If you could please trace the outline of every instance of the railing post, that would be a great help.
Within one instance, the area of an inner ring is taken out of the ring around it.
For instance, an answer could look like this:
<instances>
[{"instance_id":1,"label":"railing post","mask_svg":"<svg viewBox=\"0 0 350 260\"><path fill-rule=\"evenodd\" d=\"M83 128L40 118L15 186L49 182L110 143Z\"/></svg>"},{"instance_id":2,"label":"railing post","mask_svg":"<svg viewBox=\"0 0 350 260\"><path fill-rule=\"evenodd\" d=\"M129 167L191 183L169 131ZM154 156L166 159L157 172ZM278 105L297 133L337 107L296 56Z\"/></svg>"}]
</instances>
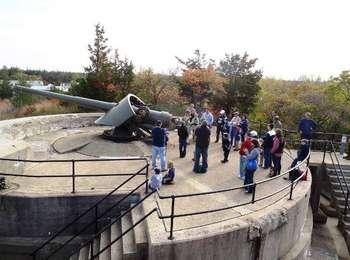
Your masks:
<instances>
[{"instance_id":1,"label":"railing post","mask_svg":"<svg viewBox=\"0 0 350 260\"><path fill-rule=\"evenodd\" d=\"M294 179L291 184L291 186L289 200L292 200L293 191L294 187Z\"/></svg>"},{"instance_id":2,"label":"railing post","mask_svg":"<svg viewBox=\"0 0 350 260\"><path fill-rule=\"evenodd\" d=\"M327 141L324 142L323 153L323 157L322 164L326 163L325 162L325 158L327 147L327 143L328 145Z\"/></svg>"},{"instance_id":3,"label":"railing post","mask_svg":"<svg viewBox=\"0 0 350 260\"><path fill-rule=\"evenodd\" d=\"M95 233L99 232L98 231L98 220L97 222L98 216L98 207L96 204L95 209Z\"/></svg>"},{"instance_id":4,"label":"railing post","mask_svg":"<svg viewBox=\"0 0 350 260\"><path fill-rule=\"evenodd\" d=\"M72 193L75 193L75 160L72 160Z\"/></svg>"},{"instance_id":5,"label":"railing post","mask_svg":"<svg viewBox=\"0 0 350 260\"><path fill-rule=\"evenodd\" d=\"M345 204L344 213L343 211L344 217L347 215L347 209L349 205L348 206L349 194L349 189L347 192Z\"/></svg>"},{"instance_id":6,"label":"railing post","mask_svg":"<svg viewBox=\"0 0 350 260\"><path fill-rule=\"evenodd\" d=\"M254 204L255 203L255 199L256 187L257 186L255 182L252 186L252 202L250 203Z\"/></svg>"},{"instance_id":7,"label":"railing post","mask_svg":"<svg viewBox=\"0 0 350 260\"><path fill-rule=\"evenodd\" d=\"M147 159L146 177L146 184L145 182L146 186L145 189L146 187L146 193L147 195L149 190L148 184L149 170L149 163Z\"/></svg>"},{"instance_id":8,"label":"railing post","mask_svg":"<svg viewBox=\"0 0 350 260\"><path fill-rule=\"evenodd\" d=\"M92 239L91 242L91 259L93 259L94 253L94 239Z\"/></svg>"},{"instance_id":9,"label":"railing post","mask_svg":"<svg viewBox=\"0 0 350 260\"><path fill-rule=\"evenodd\" d=\"M171 210L171 217L170 222L171 220L170 227L170 235L168 239L172 240L174 237L173 238L173 233L174 217L174 213L175 201L175 197L173 194L171 197L172 201Z\"/></svg>"}]
</instances>

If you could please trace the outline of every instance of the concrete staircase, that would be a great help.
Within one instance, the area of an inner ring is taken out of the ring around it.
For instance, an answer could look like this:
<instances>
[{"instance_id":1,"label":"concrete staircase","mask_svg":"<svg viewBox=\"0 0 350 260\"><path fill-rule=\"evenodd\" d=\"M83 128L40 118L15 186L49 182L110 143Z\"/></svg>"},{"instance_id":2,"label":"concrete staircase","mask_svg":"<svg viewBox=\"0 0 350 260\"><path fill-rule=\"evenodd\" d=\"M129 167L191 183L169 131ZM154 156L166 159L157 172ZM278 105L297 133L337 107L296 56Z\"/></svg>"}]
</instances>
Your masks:
<instances>
[{"instance_id":1,"label":"concrete staircase","mask_svg":"<svg viewBox=\"0 0 350 260\"><path fill-rule=\"evenodd\" d=\"M140 260L147 259L148 250L147 233L146 224L142 222L109 247L97 257L93 259L100 260ZM140 204L108 228L96 239L91 243L81 249L73 255L69 257L69 260L86 260L91 259L91 248L93 245L93 254L95 255L108 245L112 241L118 237L144 216L142 204ZM114 222L112 218L110 222Z\"/></svg>"},{"instance_id":2,"label":"concrete staircase","mask_svg":"<svg viewBox=\"0 0 350 260\"><path fill-rule=\"evenodd\" d=\"M350 166L341 165L344 175L344 179L341 175L337 167L337 169L339 176L338 180L337 175L333 167L327 166L327 170L329 181L331 185L331 191L333 199L335 203L336 209L338 213L339 219L338 227L343 234L349 250L350 250L350 203L349 201L348 209L346 215L344 215L344 211L346 202L346 192L347 194L346 185L350 188ZM345 194L344 196L341 186L342 186Z\"/></svg>"}]
</instances>

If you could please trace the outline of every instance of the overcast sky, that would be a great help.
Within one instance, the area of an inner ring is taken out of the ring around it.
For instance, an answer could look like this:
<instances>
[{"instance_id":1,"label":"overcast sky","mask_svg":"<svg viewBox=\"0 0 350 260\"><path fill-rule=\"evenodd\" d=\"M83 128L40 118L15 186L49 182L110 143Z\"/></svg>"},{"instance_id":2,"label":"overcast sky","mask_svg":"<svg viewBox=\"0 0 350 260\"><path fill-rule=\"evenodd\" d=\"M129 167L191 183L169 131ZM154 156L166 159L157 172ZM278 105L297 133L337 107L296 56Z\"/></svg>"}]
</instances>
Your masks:
<instances>
[{"instance_id":1,"label":"overcast sky","mask_svg":"<svg viewBox=\"0 0 350 260\"><path fill-rule=\"evenodd\" d=\"M22 68L73 71L81 71L89 64L87 46L94 39L94 25L99 22L105 27L106 35L109 39L108 45L119 50L120 54L132 60L137 69L151 67L156 71L166 73L178 66L174 55L185 58L191 56L195 49L199 49L210 57L218 61L226 53L241 53L248 52L249 56L259 58L258 68L262 68L265 76L288 79L296 79L303 75L316 77L320 75L323 79L338 75L341 71L350 69L350 1L346 0L236 0L217 0L213 1L195 0L139 0L93 0L0 0L0 65L15 66Z\"/></svg>"}]
</instances>

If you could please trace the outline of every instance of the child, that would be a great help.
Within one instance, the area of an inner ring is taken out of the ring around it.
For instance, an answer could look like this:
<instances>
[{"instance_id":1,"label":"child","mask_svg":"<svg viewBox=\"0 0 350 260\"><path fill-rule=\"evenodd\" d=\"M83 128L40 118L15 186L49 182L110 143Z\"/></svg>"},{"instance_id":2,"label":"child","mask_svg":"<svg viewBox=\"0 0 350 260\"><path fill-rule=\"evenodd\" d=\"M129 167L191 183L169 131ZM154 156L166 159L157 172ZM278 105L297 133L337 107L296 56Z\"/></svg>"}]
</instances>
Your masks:
<instances>
[{"instance_id":1,"label":"child","mask_svg":"<svg viewBox=\"0 0 350 260\"><path fill-rule=\"evenodd\" d=\"M162 176L159 168L155 168L154 170L154 174L152 176L149 181L149 187L152 191L159 190L162 184Z\"/></svg>"},{"instance_id":2,"label":"child","mask_svg":"<svg viewBox=\"0 0 350 260\"><path fill-rule=\"evenodd\" d=\"M226 133L223 133L222 140L222 147L224 154L224 159L220 161L223 163L224 163L228 162L228 158L231 146L231 143L230 142L228 133L224 132Z\"/></svg>"},{"instance_id":3,"label":"child","mask_svg":"<svg viewBox=\"0 0 350 260\"><path fill-rule=\"evenodd\" d=\"M162 180L162 184L166 184L164 185L170 184L172 183L175 177L175 170L174 165L172 161L169 161L168 164L168 173L164 176Z\"/></svg>"}]
</instances>

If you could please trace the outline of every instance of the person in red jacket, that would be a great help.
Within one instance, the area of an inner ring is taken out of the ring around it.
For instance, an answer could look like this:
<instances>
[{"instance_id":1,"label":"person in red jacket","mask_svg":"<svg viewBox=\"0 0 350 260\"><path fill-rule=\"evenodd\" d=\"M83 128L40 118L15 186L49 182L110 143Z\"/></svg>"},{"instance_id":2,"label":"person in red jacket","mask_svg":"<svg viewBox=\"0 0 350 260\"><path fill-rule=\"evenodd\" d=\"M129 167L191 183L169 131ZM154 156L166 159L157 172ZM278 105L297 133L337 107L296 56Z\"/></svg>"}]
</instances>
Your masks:
<instances>
[{"instance_id":1,"label":"person in red jacket","mask_svg":"<svg viewBox=\"0 0 350 260\"><path fill-rule=\"evenodd\" d=\"M246 165L245 151L247 150L250 151L253 147L252 139L257 139L258 137L258 136L257 132L253 130L254 131L250 131L244 142L242 144L239 151L240 156L240 160L239 171L238 177L244 180L245 177Z\"/></svg>"}]
</instances>

